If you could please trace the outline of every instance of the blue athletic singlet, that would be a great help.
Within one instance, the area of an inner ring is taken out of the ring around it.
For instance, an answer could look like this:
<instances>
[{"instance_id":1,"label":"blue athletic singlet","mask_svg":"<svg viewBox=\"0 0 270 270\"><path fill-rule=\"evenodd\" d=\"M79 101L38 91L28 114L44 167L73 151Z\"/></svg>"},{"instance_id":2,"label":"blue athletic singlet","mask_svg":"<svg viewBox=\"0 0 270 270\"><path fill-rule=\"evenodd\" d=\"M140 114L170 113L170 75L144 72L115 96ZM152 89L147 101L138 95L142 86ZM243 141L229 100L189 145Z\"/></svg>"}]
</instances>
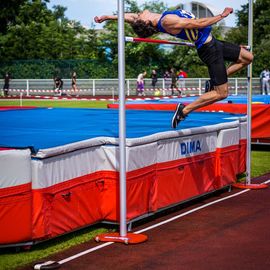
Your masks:
<instances>
[{"instance_id":1,"label":"blue athletic singlet","mask_svg":"<svg viewBox=\"0 0 270 270\"><path fill-rule=\"evenodd\" d=\"M208 26L204 28L194 29L182 29L179 33L174 35L169 33L162 27L161 22L164 16L171 14L179 16L181 18L186 18L195 19L195 15L187 11L179 9L180 10L165 11L158 22L157 26L159 31L165 33L166 33L181 39L191 41L189 42L194 42L197 48L200 48L204 43L208 37L213 27L209 26Z\"/></svg>"}]
</instances>

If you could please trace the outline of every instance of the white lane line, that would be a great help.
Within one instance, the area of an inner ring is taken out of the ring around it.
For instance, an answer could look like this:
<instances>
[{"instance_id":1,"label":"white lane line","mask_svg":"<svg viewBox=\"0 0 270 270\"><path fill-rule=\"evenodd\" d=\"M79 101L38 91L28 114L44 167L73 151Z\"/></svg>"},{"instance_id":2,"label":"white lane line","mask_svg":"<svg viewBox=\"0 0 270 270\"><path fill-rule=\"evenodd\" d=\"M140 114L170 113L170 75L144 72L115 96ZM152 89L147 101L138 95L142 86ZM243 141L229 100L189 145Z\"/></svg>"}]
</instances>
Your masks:
<instances>
[{"instance_id":1,"label":"white lane line","mask_svg":"<svg viewBox=\"0 0 270 270\"><path fill-rule=\"evenodd\" d=\"M115 243L113 242L108 242L103 244L102 244L98 246L84 251L69 257L58 262L59 264L63 264L70 261L82 256L86 255L87 254L95 251L110 245Z\"/></svg>"},{"instance_id":2,"label":"white lane line","mask_svg":"<svg viewBox=\"0 0 270 270\"><path fill-rule=\"evenodd\" d=\"M247 189L226 197L206 204L204 205L193 209L181 214L159 223L156 224L143 229L135 232L133 233L137 234L150 230L168 223L187 215L188 215L195 212L207 207L226 200L233 198L247 192L251 190L252 189ZM85 255L87 254L103 248L110 245L114 244L114 242L108 242L98 246L84 251L69 257L58 262L59 264L63 264L70 261ZM266 181L262 184L266 184L270 183L270 179Z\"/></svg>"},{"instance_id":3,"label":"white lane line","mask_svg":"<svg viewBox=\"0 0 270 270\"><path fill-rule=\"evenodd\" d=\"M155 228L163 225L180 218L182 217L198 211L202 209L215 204L226 200L240 195L249 191L251 190L249 189L247 189L240 192L226 197L206 204L188 211L173 217L169 219L151 226L136 232L134 233L138 234Z\"/></svg>"}]
</instances>

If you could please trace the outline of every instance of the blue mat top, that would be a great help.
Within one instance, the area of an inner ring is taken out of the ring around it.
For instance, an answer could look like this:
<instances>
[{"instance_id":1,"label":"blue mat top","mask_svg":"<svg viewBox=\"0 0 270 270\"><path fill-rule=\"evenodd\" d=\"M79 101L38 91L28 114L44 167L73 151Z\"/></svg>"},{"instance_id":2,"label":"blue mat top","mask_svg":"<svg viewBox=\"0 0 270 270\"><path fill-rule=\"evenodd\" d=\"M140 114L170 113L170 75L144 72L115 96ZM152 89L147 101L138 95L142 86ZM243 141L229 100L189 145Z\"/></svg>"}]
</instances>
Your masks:
<instances>
[{"instance_id":1,"label":"blue mat top","mask_svg":"<svg viewBox=\"0 0 270 270\"><path fill-rule=\"evenodd\" d=\"M184 103L188 103L192 102L199 97L196 96L192 96L194 97L190 97L172 98L168 99L148 100L139 100L126 102L129 104L152 104L177 103L181 102ZM247 96L245 95L238 95L236 96L229 96L225 99L215 103L220 103L225 104L223 103L243 104L247 104ZM270 104L270 96L266 95L253 95L252 98L252 102L255 103Z\"/></svg>"},{"instance_id":2,"label":"blue mat top","mask_svg":"<svg viewBox=\"0 0 270 270\"><path fill-rule=\"evenodd\" d=\"M102 136L118 138L118 110L110 109L70 109L56 108L52 109L46 108L36 108L38 109L0 111L0 124L1 128L0 139L0 147L6 147L23 148L30 147L33 152L43 149L59 146L70 143ZM171 119L173 115L173 111L126 110L126 138L136 138L171 130ZM178 127L178 129L197 127L226 122L234 121L236 115L225 113L205 113L193 112Z\"/></svg>"}]
</instances>

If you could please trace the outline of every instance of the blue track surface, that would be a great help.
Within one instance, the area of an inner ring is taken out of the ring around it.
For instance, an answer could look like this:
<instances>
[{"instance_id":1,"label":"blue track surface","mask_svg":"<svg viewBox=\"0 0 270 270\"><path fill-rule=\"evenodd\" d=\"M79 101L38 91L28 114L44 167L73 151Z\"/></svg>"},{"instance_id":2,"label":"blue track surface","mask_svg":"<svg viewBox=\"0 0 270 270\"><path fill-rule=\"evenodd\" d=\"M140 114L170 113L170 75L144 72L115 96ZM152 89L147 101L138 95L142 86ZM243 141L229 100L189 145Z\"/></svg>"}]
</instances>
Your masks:
<instances>
[{"instance_id":1,"label":"blue track surface","mask_svg":"<svg viewBox=\"0 0 270 270\"><path fill-rule=\"evenodd\" d=\"M109 109L56 109L38 108L36 109L0 111L0 124L1 128L0 139L0 147L10 147L21 148L30 147L35 151L42 149L53 147L88 139L102 136L111 137L118 137L118 110ZM170 111L155 111L127 110L126 113L127 126L126 130L127 138L136 138L145 136L160 132L172 130L171 125L171 119L174 113ZM231 121L235 120L234 115L223 113L200 113L194 112L189 115L188 118L179 125L178 129L182 129L208 125Z\"/></svg>"}]
</instances>

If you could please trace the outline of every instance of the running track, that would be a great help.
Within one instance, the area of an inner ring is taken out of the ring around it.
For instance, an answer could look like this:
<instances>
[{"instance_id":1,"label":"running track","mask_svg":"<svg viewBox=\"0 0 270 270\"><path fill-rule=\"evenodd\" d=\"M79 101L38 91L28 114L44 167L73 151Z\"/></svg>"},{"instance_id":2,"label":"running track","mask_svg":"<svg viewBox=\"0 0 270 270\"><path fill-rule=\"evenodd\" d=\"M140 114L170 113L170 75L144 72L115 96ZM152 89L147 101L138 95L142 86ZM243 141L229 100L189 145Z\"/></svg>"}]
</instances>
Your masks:
<instances>
[{"instance_id":1,"label":"running track","mask_svg":"<svg viewBox=\"0 0 270 270\"><path fill-rule=\"evenodd\" d=\"M149 238L147 242L136 245L130 245L105 243L97 244L93 241L81 245L47 259L59 261L63 270L155 270L198 270L204 269L211 270L231 270L246 269L262 270L270 269L270 188L261 190L244 190L234 189L230 192L223 192L188 205L177 211L157 218L133 229L137 232L143 229ZM253 180L253 182L264 182L270 180L270 173L258 179ZM162 221L168 223L159 226ZM81 257L81 252L87 253ZM33 269L31 266L23 269ZM75 255L76 259L69 257ZM174 220L167 222L170 218ZM92 250L101 246L102 248Z\"/></svg>"}]
</instances>

